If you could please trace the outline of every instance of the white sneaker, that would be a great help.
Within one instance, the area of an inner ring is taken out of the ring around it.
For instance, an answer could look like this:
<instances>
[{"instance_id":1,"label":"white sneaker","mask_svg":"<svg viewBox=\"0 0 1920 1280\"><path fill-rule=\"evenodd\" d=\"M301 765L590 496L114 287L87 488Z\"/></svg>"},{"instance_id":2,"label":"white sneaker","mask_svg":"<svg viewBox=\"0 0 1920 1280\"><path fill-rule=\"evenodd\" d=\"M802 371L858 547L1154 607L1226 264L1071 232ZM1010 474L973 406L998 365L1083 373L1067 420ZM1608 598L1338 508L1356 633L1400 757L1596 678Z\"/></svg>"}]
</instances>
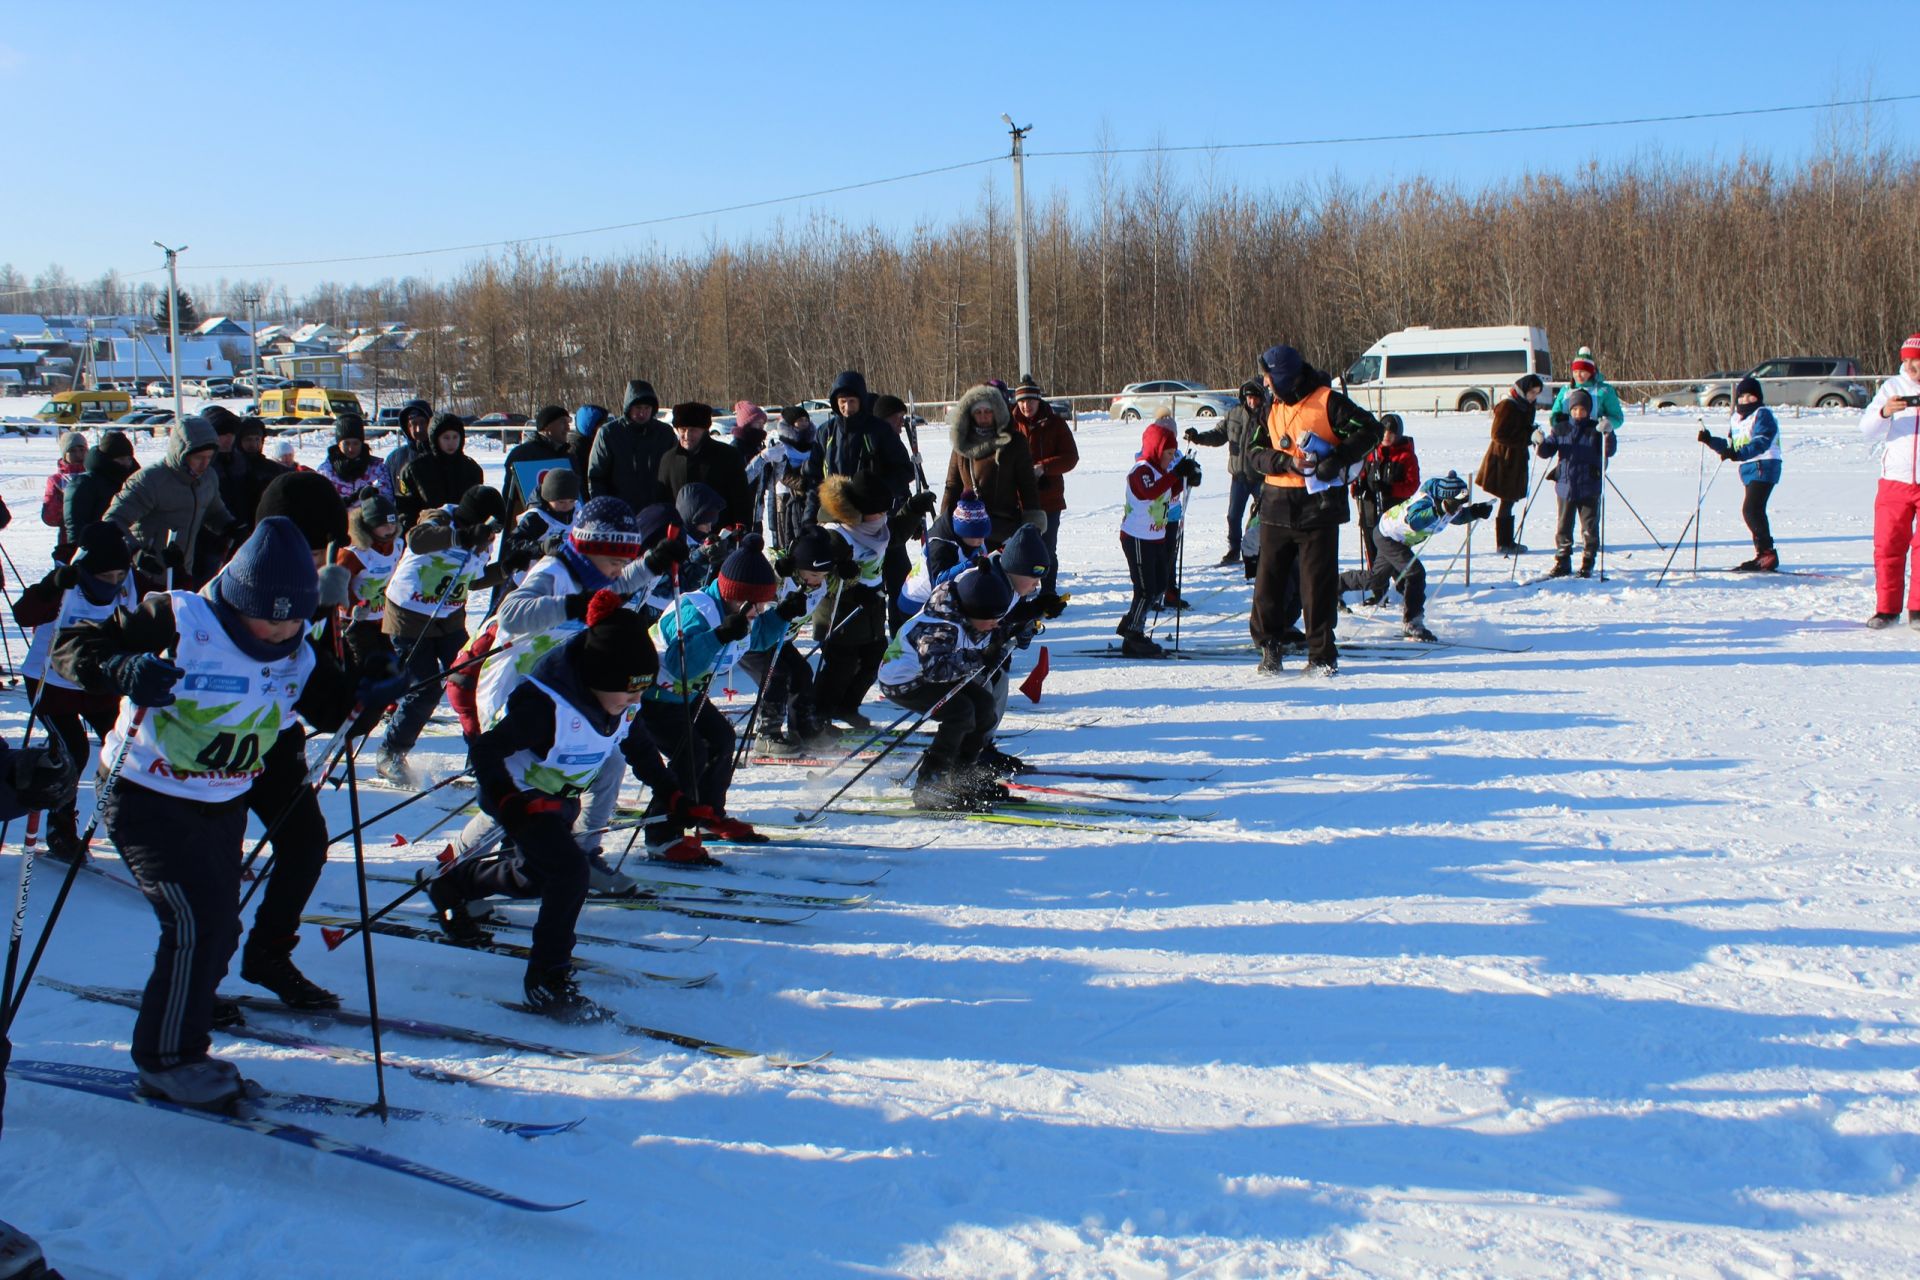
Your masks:
<instances>
[{"instance_id":1,"label":"white sneaker","mask_svg":"<svg viewBox=\"0 0 1920 1280\"><path fill-rule=\"evenodd\" d=\"M588 854L589 876L589 889L591 893L603 896L625 896L633 893L639 883L635 878L613 868L600 851L593 851Z\"/></svg>"},{"instance_id":2,"label":"white sneaker","mask_svg":"<svg viewBox=\"0 0 1920 1280\"><path fill-rule=\"evenodd\" d=\"M210 1111L230 1111L243 1095L244 1086L237 1068L229 1063L210 1058L201 1061L185 1063L163 1070L138 1069L138 1087L142 1093L183 1106Z\"/></svg>"}]
</instances>

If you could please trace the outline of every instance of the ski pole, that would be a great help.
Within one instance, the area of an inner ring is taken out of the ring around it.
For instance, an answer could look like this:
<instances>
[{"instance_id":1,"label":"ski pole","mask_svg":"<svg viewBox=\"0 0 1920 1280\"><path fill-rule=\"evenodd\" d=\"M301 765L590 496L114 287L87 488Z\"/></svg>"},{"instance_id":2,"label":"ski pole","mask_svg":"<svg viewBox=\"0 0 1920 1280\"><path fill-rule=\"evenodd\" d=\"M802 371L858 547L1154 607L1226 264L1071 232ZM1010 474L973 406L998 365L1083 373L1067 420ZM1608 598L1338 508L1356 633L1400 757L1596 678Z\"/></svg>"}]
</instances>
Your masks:
<instances>
[{"instance_id":1,"label":"ski pole","mask_svg":"<svg viewBox=\"0 0 1920 1280\"><path fill-rule=\"evenodd\" d=\"M746 721L740 747L735 756L735 768L739 768L749 756L753 739L757 731L756 724L761 698L757 696L754 706ZM807 655L800 655L795 651L799 664L809 666L826 642L864 610L864 605L856 605L855 609L837 621ZM791 645L797 635L799 623L798 622L780 647L775 650L775 659ZM773 676L773 664L770 660L767 683L771 683ZM760 693L763 697L767 686L762 685ZM836 613L839 603L836 597Z\"/></svg>"},{"instance_id":2,"label":"ski pole","mask_svg":"<svg viewBox=\"0 0 1920 1280\"><path fill-rule=\"evenodd\" d=\"M27 814L27 830L23 848L20 882L15 912L12 919L3 981L0 981L0 1011L9 1006L24 932L24 918L29 898L32 874L36 859L35 842L42 811L36 810ZM19 749L24 751L30 744L38 703L48 684L44 672L27 709L27 719ZM49 744L59 743L58 749L64 753L65 746L51 726L47 725ZM4 845L10 822L0 823L0 848Z\"/></svg>"},{"instance_id":3,"label":"ski pole","mask_svg":"<svg viewBox=\"0 0 1920 1280\"><path fill-rule=\"evenodd\" d=\"M1183 510L1182 517L1175 531L1174 577L1173 596L1184 605L1184 597L1180 594L1180 589L1184 558L1184 534L1186 523ZM1173 652L1179 652L1180 643L1181 615L1185 612L1185 608L1174 608L1174 621Z\"/></svg>"},{"instance_id":4,"label":"ski pole","mask_svg":"<svg viewBox=\"0 0 1920 1280\"><path fill-rule=\"evenodd\" d=\"M363 933L373 924L385 918L406 902L425 890L430 882L450 873L456 868L489 855L504 837L504 830L497 823L490 827L487 833L459 856L439 864L432 875L417 871L415 882L385 905L369 914L364 913L360 923L345 928L327 927L321 929L323 942L329 950L334 950L357 934Z\"/></svg>"},{"instance_id":5,"label":"ski pole","mask_svg":"<svg viewBox=\"0 0 1920 1280\"><path fill-rule=\"evenodd\" d=\"M1658 549L1665 550L1665 545L1651 529L1633 506L1624 493L1612 479L1608 476L1607 485L1618 498L1625 504L1636 521L1651 540L1655 542Z\"/></svg>"},{"instance_id":6,"label":"ski pole","mask_svg":"<svg viewBox=\"0 0 1920 1280\"><path fill-rule=\"evenodd\" d=\"M1703 442L1698 458L1696 489L1696 507L1693 519L1696 521L1704 501L1704 484L1705 480L1704 461L1708 449ZM1696 530L1693 558L1693 574L1698 575L1698 538ZM1702 432L1706 430L1703 415L1697 415L1696 419ZM1687 536L1684 529L1679 540L1684 542Z\"/></svg>"},{"instance_id":7,"label":"ski pole","mask_svg":"<svg viewBox=\"0 0 1920 1280\"><path fill-rule=\"evenodd\" d=\"M1471 586L1471 568L1472 560L1471 549L1473 533L1473 522L1469 521L1464 528L1464 548L1465 559L1463 573L1463 593L1470 592ZM1471 474L1467 480L1466 504L1472 505L1474 480ZM1447 577L1443 571L1442 581Z\"/></svg>"},{"instance_id":8,"label":"ski pole","mask_svg":"<svg viewBox=\"0 0 1920 1280\"><path fill-rule=\"evenodd\" d=\"M1705 496L1709 495L1713 486L1725 463L1724 457L1708 481L1694 512L1680 534L1669 554L1667 561L1654 585L1657 587L1663 583L1672 562L1681 546L1685 544L1689 529L1694 533L1696 553L1697 556L1699 518L1703 509Z\"/></svg>"},{"instance_id":9,"label":"ski pole","mask_svg":"<svg viewBox=\"0 0 1920 1280\"><path fill-rule=\"evenodd\" d=\"M1610 432L1596 432L1599 436L1600 470L1602 485L1596 499L1595 520L1599 542L1599 581L1607 582L1606 565L1607 538L1605 528L1605 517L1608 447Z\"/></svg>"},{"instance_id":10,"label":"ski pole","mask_svg":"<svg viewBox=\"0 0 1920 1280\"><path fill-rule=\"evenodd\" d=\"M1520 544L1525 525L1532 506L1552 471L1551 466L1541 473L1540 478L1531 485L1532 490L1523 508L1519 524L1513 536L1514 544ZM1516 580L1519 557L1517 553L1512 558L1510 569L1510 583Z\"/></svg>"},{"instance_id":11,"label":"ski pole","mask_svg":"<svg viewBox=\"0 0 1920 1280\"><path fill-rule=\"evenodd\" d=\"M810 823L818 818L856 783L897 748L918 726L933 716L964 688L980 680L983 675L996 671L1006 662L1006 655L1002 654L965 679L954 683L925 713L919 713L914 725L894 738L826 800L810 812L796 812L794 821L801 823ZM908 709L892 725L876 734L856 750L856 754L915 715L913 709ZM816 775L820 779L832 772L830 768Z\"/></svg>"},{"instance_id":12,"label":"ski pole","mask_svg":"<svg viewBox=\"0 0 1920 1280\"><path fill-rule=\"evenodd\" d=\"M20 977L9 1004L4 1008L4 1021L0 1023L0 1037L4 1036L14 1021L84 860L77 856L68 866L44 926ZM144 720L148 708L137 705L122 745L98 791L94 810L86 830L81 837L79 847L86 849L98 827L105 808L120 778L132 742Z\"/></svg>"},{"instance_id":13,"label":"ski pole","mask_svg":"<svg viewBox=\"0 0 1920 1280\"><path fill-rule=\"evenodd\" d=\"M388 1116L376 974L372 931L368 928L369 918L367 879L355 766L352 754L348 754L346 769L350 814L353 824L353 842L360 925L376 1083L375 1109L385 1124Z\"/></svg>"}]
</instances>

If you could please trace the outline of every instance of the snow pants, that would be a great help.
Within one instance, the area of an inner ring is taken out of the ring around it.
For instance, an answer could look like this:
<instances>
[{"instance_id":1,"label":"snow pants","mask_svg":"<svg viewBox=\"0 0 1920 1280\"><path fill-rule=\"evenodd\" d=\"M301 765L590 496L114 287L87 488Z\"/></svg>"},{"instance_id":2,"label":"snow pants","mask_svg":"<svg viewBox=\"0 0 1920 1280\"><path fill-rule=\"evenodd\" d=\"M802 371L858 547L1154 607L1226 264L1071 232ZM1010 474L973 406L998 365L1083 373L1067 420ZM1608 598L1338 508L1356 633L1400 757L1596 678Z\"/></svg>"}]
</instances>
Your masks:
<instances>
[{"instance_id":1,"label":"snow pants","mask_svg":"<svg viewBox=\"0 0 1920 1280\"><path fill-rule=\"evenodd\" d=\"M1132 597L1127 611L1117 629L1119 634L1145 634L1147 613L1164 594L1171 582L1171 543L1168 539L1150 540L1140 539L1123 532L1120 538L1132 586Z\"/></svg>"},{"instance_id":2,"label":"snow pants","mask_svg":"<svg viewBox=\"0 0 1920 1280\"><path fill-rule=\"evenodd\" d=\"M1560 499L1556 532L1556 555L1559 560L1565 561L1571 558L1575 518L1578 517L1583 543L1583 567L1591 568L1597 556L1600 544L1598 521L1598 498L1581 501Z\"/></svg>"},{"instance_id":3,"label":"snow pants","mask_svg":"<svg viewBox=\"0 0 1920 1280\"><path fill-rule=\"evenodd\" d=\"M1875 505L1875 540L1876 612L1890 614L1899 613L1904 588L1908 611L1920 611L1920 545L1914 538L1916 516L1920 516L1920 485L1881 478L1879 482ZM1913 562L1910 575L1906 563L1911 549Z\"/></svg>"},{"instance_id":4,"label":"snow pants","mask_svg":"<svg viewBox=\"0 0 1920 1280\"><path fill-rule=\"evenodd\" d=\"M131 1047L134 1063L147 1070L164 1070L208 1057L215 991L226 973L241 932L237 906L247 806L245 796L218 803L191 801L153 791L122 775L107 799L103 817L106 829L158 919L160 929L153 964L133 1030Z\"/></svg>"},{"instance_id":5,"label":"snow pants","mask_svg":"<svg viewBox=\"0 0 1920 1280\"><path fill-rule=\"evenodd\" d=\"M1339 524L1298 529L1262 522L1262 543L1249 628L1256 646L1279 644L1292 621L1287 615L1288 575L1297 573L1299 603L1310 663L1337 666L1338 657L1334 631L1337 619L1340 578L1338 567Z\"/></svg>"},{"instance_id":6,"label":"snow pants","mask_svg":"<svg viewBox=\"0 0 1920 1280\"><path fill-rule=\"evenodd\" d=\"M1370 569L1344 571L1340 577L1340 591L1366 590L1373 598L1383 598L1396 577L1400 577L1399 587L1403 596L1403 618L1408 621L1423 617L1426 572L1424 563L1404 544L1380 534L1376 528L1373 537L1374 555Z\"/></svg>"},{"instance_id":7,"label":"snow pants","mask_svg":"<svg viewBox=\"0 0 1920 1280\"><path fill-rule=\"evenodd\" d=\"M273 861L255 915L253 933L259 943L291 948L300 928L301 918L327 860L328 832L313 789L306 784L305 732L296 724L283 730L264 756L263 769L246 795L246 805L272 832Z\"/></svg>"},{"instance_id":8,"label":"snow pants","mask_svg":"<svg viewBox=\"0 0 1920 1280\"><path fill-rule=\"evenodd\" d=\"M932 715L937 727L934 737L923 758L923 774L938 778L955 766L969 764L977 757L999 719L992 692L977 680L966 684ZM953 684L931 684L889 696L890 700L907 709L920 712L928 712L953 688Z\"/></svg>"},{"instance_id":9,"label":"snow pants","mask_svg":"<svg viewBox=\"0 0 1920 1280\"><path fill-rule=\"evenodd\" d=\"M812 669L789 642L771 651L751 650L741 658L739 664L762 689L755 731L776 731L790 726L797 735L814 728L814 679Z\"/></svg>"},{"instance_id":10,"label":"snow pants","mask_svg":"<svg viewBox=\"0 0 1920 1280\"><path fill-rule=\"evenodd\" d=\"M541 904L532 930L527 973L535 981L570 966L577 922L589 890L589 859L572 828L579 811L577 803L569 800L560 813L535 815L517 824L511 834L517 853L485 856L458 865L447 874L459 896L467 901L493 896L520 899L538 898ZM602 773L621 774L611 760Z\"/></svg>"},{"instance_id":11,"label":"snow pants","mask_svg":"<svg viewBox=\"0 0 1920 1280\"><path fill-rule=\"evenodd\" d=\"M668 767L672 769L689 799L724 813L732 775L736 736L725 716L708 700L703 698L694 712L689 733L688 710L684 703L668 701L644 701L641 705L641 716ZM646 812L645 840L651 845L667 843L685 834L685 825L669 816L670 795L653 794Z\"/></svg>"},{"instance_id":12,"label":"snow pants","mask_svg":"<svg viewBox=\"0 0 1920 1280\"><path fill-rule=\"evenodd\" d=\"M1743 518L1751 533L1756 554L1762 555L1774 550L1767 508L1770 495L1775 487L1775 482L1755 481L1746 484L1742 508Z\"/></svg>"},{"instance_id":13,"label":"snow pants","mask_svg":"<svg viewBox=\"0 0 1920 1280\"><path fill-rule=\"evenodd\" d=\"M412 651L407 663L407 675L418 686L401 698L394 710L384 742L384 749L394 753L405 753L413 748L440 701L444 682L441 673L456 661L468 638L463 630L421 637L417 646L411 638L394 637L395 648L403 656Z\"/></svg>"}]
</instances>

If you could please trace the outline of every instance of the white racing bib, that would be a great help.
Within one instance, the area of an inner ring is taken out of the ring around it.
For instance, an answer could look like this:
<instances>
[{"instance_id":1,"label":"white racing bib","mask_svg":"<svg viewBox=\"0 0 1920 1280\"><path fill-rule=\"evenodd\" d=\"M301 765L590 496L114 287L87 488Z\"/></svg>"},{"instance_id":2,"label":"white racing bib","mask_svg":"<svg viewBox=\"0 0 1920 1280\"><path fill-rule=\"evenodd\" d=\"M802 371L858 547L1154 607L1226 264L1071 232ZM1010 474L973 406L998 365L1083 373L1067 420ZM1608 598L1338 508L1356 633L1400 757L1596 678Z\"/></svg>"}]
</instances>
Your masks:
<instances>
[{"instance_id":1,"label":"white racing bib","mask_svg":"<svg viewBox=\"0 0 1920 1280\"><path fill-rule=\"evenodd\" d=\"M565 799L577 796L590 789L606 761L625 738L638 712L638 705L629 705L621 714L612 733L600 734L581 712L544 683L531 677L527 682L540 691L551 705L554 723L553 743L544 756L536 757L531 751L521 750L508 757L504 764L517 789L535 791Z\"/></svg>"}]
</instances>

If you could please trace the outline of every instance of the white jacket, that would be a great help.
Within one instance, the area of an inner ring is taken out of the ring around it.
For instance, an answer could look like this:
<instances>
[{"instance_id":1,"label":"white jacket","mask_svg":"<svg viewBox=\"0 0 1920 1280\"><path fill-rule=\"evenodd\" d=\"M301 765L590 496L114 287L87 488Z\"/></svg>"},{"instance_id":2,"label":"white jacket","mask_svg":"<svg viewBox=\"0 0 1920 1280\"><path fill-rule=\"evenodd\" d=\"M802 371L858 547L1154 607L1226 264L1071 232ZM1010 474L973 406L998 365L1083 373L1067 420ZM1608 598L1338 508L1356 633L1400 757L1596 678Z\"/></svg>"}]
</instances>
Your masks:
<instances>
[{"instance_id":1,"label":"white jacket","mask_svg":"<svg viewBox=\"0 0 1920 1280\"><path fill-rule=\"evenodd\" d=\"M1920 383L1898 372L1879 387L1873 399L1863 412L1859 425L1861 434L1870 442L1887 444L1882 461L1881 479L1920 485L1920 411L1910 408L1898 411L1890 418L1881 416L1881 406L1891 398L1920 397Z\"/></svg>"}]
</instances>

